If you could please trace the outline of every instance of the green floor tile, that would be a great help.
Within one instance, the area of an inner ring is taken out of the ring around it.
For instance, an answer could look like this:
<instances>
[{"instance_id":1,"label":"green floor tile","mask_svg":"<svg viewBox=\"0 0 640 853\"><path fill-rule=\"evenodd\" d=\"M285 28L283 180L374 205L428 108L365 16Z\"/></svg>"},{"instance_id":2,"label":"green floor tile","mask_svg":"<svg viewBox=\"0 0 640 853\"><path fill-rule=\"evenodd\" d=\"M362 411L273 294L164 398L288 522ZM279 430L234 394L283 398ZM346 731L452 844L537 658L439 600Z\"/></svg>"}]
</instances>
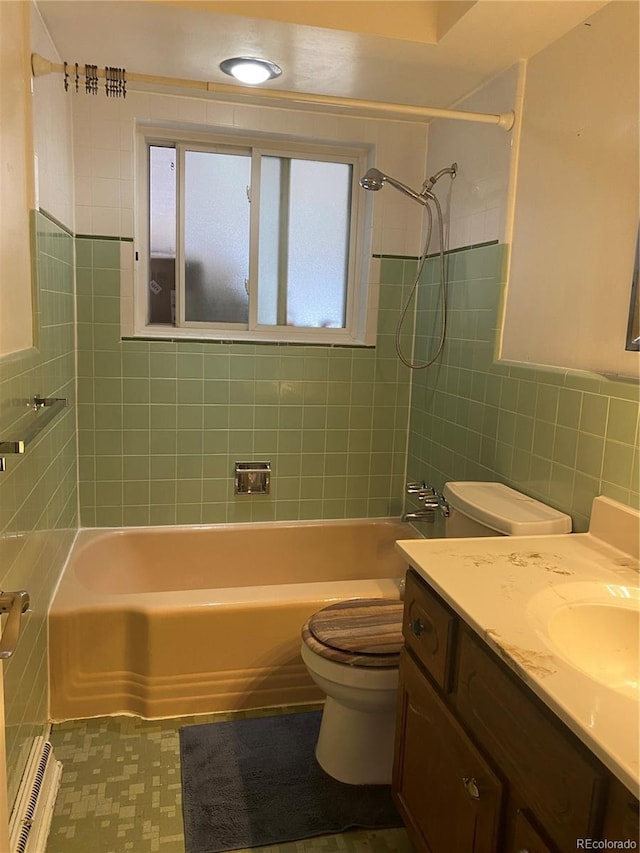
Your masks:
<instances>
[{"instance_id":1,"label":"green floor tile","mask_svg":"<svg viewBox=\"0 0 640 853\"><path fill-rule=\"evenodd\" d=\"M105 717L54 724L51 736L55 756L63 765L63 773L47 846L48 853L184 853L178 730L185 725L282 712L291 712L292 708L284 708L151 721L122 716ZM413 853L404 829L371 831L360 830L264 847L252 848L253 853L330 853L337 850L353 853Z\"/></svg>"}]
</instances>

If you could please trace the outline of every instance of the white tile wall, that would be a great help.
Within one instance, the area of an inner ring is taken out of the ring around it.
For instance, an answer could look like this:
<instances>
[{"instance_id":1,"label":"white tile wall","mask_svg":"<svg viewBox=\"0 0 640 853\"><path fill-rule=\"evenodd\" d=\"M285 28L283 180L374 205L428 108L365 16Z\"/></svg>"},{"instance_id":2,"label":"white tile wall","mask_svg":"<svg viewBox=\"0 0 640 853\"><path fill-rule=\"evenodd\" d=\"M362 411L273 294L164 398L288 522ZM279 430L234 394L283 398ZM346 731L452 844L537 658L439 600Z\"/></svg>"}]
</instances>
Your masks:
<instances>
[{"instance_id":1,"label":"white tile wall","mask_svg":"<svg viewBox=\"0 0 640 853\"><path fill-rule=\"evenodd\" d=\"M63 81L60 75L47 75L34 79L32 111L34 116L34 152L38 159L37 194L40 208L47 211L69 229L73 231L73 157L71 125L71 108L70 93L64 92ZM32 50L56 62L61 61L36 7L31 4L31 28Z\"/></svg>"},{"instance_id":2,"label":"white tile wall","mask_svg":"<svg viewBox=\"0 0 640 853\"><path fill-rule=\"evenodd\" d=\"M512 141L512 133L493 125L438 119L430 123L426 175L431 175L455 161L458 165L458 175L452 183L446 175L437 183L435 191L443 208L448 234L445 238L446 247L451 249L494 240L504 241L505 234ZM514 109L519 66L514 66L455 105L456 109L497 114ZM437 248L437 240L432 247Z\"/></svg>"},{"instance_id":3,"label":"white tile wall","mask_svg":"<svg viewBox=\"0 0 640 853\"><path fill-rule=\"evenodd\" d=\"M174 122L204 127L293 135L304 139L364 144L371 146L371 162L406 181L421 182L426 153L426 125L418 123L332 115L311 111L238 104L201 97L130 91L124 100L108 100L101 95L73 94L74 130L76 157L76 231L85 235L134 237L133 142L136 122ZM370 200L373 205L372 253L417 255L420 249L422 219L416 205L393 192L382 192Z\"/></svg>"}]
</instances>

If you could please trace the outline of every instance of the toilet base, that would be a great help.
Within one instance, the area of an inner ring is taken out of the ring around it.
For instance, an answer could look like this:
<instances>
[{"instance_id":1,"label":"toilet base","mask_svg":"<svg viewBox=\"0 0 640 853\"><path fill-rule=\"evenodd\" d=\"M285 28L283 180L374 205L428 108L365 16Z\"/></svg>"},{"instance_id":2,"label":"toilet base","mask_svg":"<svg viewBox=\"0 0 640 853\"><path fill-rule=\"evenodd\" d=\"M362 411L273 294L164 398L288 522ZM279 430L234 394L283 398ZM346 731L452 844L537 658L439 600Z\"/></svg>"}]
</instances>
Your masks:
<instances>
[{"instance_id":1,"label":"toilet base","mask_svg":"<svg viewBox=\"0 0 640 853\"><path fill-rule=\"evenodd\" d=\"M331 697L327 697L324 708L319 736L316 748L316 757L323 770L338 781L356 785L371 784L391 784L394 750L396 708L394 702L387 708L374 712L370 709L362 711L341 704Z\"/></svg>"}]
</instances>

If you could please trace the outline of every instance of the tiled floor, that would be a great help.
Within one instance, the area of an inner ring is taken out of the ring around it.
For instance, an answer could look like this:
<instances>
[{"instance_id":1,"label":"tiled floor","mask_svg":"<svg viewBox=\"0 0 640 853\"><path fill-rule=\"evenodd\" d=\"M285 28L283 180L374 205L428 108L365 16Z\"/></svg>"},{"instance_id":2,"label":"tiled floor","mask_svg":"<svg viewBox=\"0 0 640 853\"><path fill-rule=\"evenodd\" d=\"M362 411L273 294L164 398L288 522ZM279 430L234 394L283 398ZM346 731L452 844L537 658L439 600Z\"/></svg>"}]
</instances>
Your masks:
<instances>
[{"instance_id":1,"label":"tiled floor","mask_svg":"<svg viewBox=\"0 0 640 853\"><path fill-rule=\"evenodd\" d=\"M186 725L275 712L271 709L267 711L152 721L131 717L106 717L55 724L51 734L55 757L63 763L63 774L46 853L184 853L179 756L178 728ZM411 853L412 848L403 829L373 831L356 831L267 847L253 848L254 853L303 853L310 851L360 853Z\"/></svg>"}]
</instances>

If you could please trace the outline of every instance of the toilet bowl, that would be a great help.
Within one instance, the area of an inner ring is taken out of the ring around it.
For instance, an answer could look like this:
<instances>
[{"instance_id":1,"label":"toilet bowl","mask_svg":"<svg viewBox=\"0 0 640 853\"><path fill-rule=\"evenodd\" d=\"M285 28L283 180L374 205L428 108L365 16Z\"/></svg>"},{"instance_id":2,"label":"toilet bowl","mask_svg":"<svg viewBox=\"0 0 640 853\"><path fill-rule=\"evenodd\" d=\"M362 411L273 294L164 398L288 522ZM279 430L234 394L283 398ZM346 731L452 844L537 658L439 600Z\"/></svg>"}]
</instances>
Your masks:
<instances>
[{"instance_id":1,"label":"toilet bowl","mask_svg":"<svg viewBox=\"0 0 640 853\"><path fill-rule=\"evenodd\" d=\"M315 755L320 765L334 779L351 784L390 784L392 777L399 656L402 645L402 602L388 599L362 599L332 604L311 616L302 629L302 657L311 677L327 696ZM446 524L446 535L458 537L509 535L541 535L571 532L571 517L498 483L447 483L443 493L451 512Z\"/></svg>"},{"instance_id":2,"label":"toilet bowl","mask_svg":"<svg viewBox=\"0 0 640 853\"><path fill-rule=\"evenodd\" d=\"M402 602L389 599L360 599L333 604L313 615L305 624L302 631L302 658L312 678L326 695L316 754L320 766L335 779L352 784L390 784L392 767L399 656L402 645Z\"/></svg>"}]
</instances>

